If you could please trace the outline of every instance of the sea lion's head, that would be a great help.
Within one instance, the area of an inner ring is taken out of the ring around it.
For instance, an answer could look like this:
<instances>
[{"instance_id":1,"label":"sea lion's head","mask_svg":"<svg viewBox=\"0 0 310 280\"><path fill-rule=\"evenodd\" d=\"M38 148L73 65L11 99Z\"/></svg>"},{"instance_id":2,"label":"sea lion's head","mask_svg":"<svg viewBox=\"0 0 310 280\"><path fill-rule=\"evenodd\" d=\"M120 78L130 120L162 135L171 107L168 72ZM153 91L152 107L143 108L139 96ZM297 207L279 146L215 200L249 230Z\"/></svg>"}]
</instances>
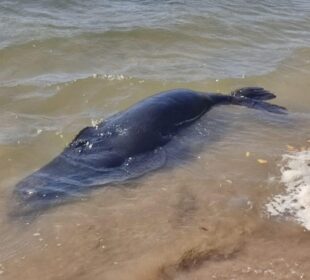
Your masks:
<instances>
[{"instance_id":1,"label":"sea lion's head","mask_svg":"<svg viewBox=\"0 0 310 280\"><path fill-rule=\"evenodd\" d=\"M39 214L43 211L51 207L59 204L63 204L67 199L70 195L70 199L72 202L72 197L80 195L81 197L81 193L73 192L78 189L74 182L65 179L61 177L51 177L50 175L40 171L37 171L20 181L15 187L13 194L13 202L12 216L25 216L35 214L35 215Z\"/></svg>"}]
</instances>

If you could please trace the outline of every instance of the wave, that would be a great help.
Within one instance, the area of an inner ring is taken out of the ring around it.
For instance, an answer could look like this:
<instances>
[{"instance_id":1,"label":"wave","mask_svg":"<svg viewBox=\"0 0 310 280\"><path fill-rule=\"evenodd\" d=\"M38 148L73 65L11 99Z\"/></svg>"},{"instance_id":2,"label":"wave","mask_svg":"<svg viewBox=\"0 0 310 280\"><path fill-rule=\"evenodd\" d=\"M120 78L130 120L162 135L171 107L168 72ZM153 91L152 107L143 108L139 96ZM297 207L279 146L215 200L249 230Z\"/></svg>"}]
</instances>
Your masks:
<instances>
[{"instance_id":1,"label":"wave","mask_svg":"<svg viewBox=\"0 0 310 280\"><path fill-rule=\"evenodd\" d=\"M187 20L183 20L167 26L145 27L146 26L116 27L110 30L102 28L71 30L64 33L48 32L43 37L31 36L8 45L0 50L0 67L5 70L0 75L0 80L5 81L11 80L12 76L18 79L28 78L32 76L57 75L64 73L72 73L76 75L89 75L93 73L109 73L114 74L121 73L127 76L139 77L145 79L188 81L203 80L209 78L221 78L260 75L273 71L282 61L290 56L298 48L307 47L307 31L293 24L284 32L285 25L280 24L263 23L255 27L254 31L243 26L240 22L236 22L230 26L224 18L193 16Z\"/></svg>"}]
</instances>

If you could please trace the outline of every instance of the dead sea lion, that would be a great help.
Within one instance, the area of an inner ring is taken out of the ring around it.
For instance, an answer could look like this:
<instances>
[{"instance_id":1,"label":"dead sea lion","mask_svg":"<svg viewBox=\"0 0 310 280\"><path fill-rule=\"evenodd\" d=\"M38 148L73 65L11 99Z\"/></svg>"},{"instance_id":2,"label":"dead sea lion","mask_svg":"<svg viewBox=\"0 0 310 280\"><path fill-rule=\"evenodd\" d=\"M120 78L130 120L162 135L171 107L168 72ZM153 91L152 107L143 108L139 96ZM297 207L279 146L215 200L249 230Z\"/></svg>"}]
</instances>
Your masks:
<instances>
[{"instance_id":1,"label":"dead sea lion","mask_svg":"<svg viewBox=\"0 0 310 280\"><path fill-rule=\"evenodd\" d=\"M261 88L255 87L249 87L236 90L229 95L199 92L187 89L175 89L159 93L141 101L124 111L113 116L93 127L87 127L80 131L70 144L52 161L17 184L14 191L14 195L21 213L25 213L29 211L34 211L52 206L69 198L79 197L87 190L110 183L123 181L140 176L152 170L158 169L164 165L166 159L165 146L179 131L192 124L213 107L219 105L239 105L280 114L286 113L286 108L262 101L276 98L273 94Z\"/></svg>"}]
</instances>

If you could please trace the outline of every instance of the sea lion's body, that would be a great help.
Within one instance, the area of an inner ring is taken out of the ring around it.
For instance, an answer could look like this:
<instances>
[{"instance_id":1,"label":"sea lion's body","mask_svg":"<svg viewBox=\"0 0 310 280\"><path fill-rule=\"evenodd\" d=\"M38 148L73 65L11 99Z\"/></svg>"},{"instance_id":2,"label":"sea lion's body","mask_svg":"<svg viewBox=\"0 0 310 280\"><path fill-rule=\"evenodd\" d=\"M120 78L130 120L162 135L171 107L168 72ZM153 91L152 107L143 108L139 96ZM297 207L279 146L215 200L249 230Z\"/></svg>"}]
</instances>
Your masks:
<instances>
[{"instance_id":1,"label":"sea lion's body","mask_svg":"<svg viewBox=\"0 0 310 280\"><path fill-rule=\"evenodd\" d=\"M61 200L67 197L79 195L91 187L113 182L123 181L143 174L150 170L158 169L165 163L165 145L181 130L194 122L216 105L227 104L234 104L247 106L252 108L261 109L277 113L282 113L284 108L261 101L276 97L260 88L246 88L236 91L232 95L208 94L185 89L172 90L155 95L139 102L128 109L111 117L94 127L88 127L82 130L69 145L65 148L63 152L48 164L24 179L16 187L15 192L17 199L28 206L37 208L48 203Z\"/></svg>"},{"instance_id":2,"label":"sea lion's body","mask_svg":"<svg viewBox=\"0 0 310 280\"><path fill-rule=\"evenodd\" d=\"M105 157L100 166L110 167L121 164L128 158L143 153L153 150L166 144L179 130L193 122L208 110L213 104L210 96L200 94L196 92L187 90L173 90L159 95L153 96L136 104L127 110L114 116L95 127L86 128L80 133L72 143L67 151L69 152L76 148L80 147L80 144L89 142L91 145L92 153L99 148L99 153L104 153L111 154L111 158L116 158L109 161L109 156Z\"/></svg>"}]
</instances>

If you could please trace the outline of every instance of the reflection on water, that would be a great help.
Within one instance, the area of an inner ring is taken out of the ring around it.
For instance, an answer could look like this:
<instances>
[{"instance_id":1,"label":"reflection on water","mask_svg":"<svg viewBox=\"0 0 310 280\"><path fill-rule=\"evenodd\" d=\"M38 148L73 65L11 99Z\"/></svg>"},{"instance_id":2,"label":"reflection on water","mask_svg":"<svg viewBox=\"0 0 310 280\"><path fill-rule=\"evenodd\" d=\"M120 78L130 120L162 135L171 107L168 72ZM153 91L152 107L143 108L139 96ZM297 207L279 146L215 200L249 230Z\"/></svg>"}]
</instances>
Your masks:
<instances>
[{"instance_id":1,"label":"reflection on water","mask_svg":"<svg viewBox=\"0 0 310 280\"><path fill-rule=\"evenodd\" d=\"M91 1L87 6L79 1L16 1L0 2L0 25L4 31L0 34L0 157L0 279L247 279L306 279L310 277L308 248L310 244L307 215L298 216L284 210L277 217L269 216L265 209L277 197L284 197L289 209L294 210L296 195L305 208L301 213L308 213L309 191L300 191L289 200L285 193L285 185L306 182L310 172L303 152L294 153L292 147L309 149L310 60L309 39L309 4L305 1L261 1L255 4L244 1L216 3L193 1L189 4L178 1L116 1L112 4L105 1ZM280 116L239 107L225 106L214 109L172 142L166 167L140 178L96 190L79 200L47 211L35 219L13 219L8 215L13 206L12 191L16 183L51 160L62 151L80 129L115 113L156 92L168 89L184 87L203 91L228 92L242 86L262 86L278 95L275 103L287 107L290 112L289 116ZM283 179L288 164L296 166L297 177L288 181ZM294 160L290 163L281 160L287 153ZM301 225L292 218L302 219Z\"/></svg>"}]
</instances>

